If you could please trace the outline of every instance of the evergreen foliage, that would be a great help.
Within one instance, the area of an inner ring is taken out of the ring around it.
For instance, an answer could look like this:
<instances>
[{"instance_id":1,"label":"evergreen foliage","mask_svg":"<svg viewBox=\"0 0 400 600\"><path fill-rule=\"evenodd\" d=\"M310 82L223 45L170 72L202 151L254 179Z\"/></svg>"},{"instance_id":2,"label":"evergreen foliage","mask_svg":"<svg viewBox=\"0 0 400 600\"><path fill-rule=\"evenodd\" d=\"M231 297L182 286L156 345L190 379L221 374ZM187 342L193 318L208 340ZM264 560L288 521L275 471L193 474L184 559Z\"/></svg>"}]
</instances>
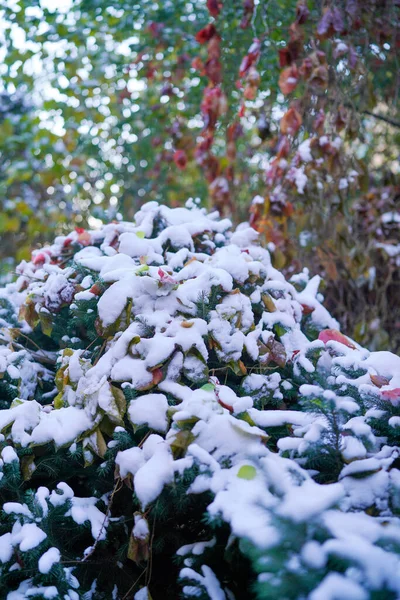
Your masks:
<instances>
[{"instance_id":1,"label":"evergreen foliage","mask_svg":"<svg viewBox=\"0 0 400 600\"><path fill-rule=\"evenodd\" d=\"M337 324L320 302L317 277L310 280L306 271L288 281L271 264L269 253L257 243L257 233L244 223L232 233L230 222L189 202L186 208L169 209L154 202L144 205L132 222L111 223L96 231L75 231L32 255L32 261L20 263L18 280L1 290L0 404L0 596L10 600L25 598L83 600L187 598L280 600L393 599L400 597L400 475L399 466L400 398L400 358L388 352L368 352L338 331Z\"/></svg>"}]
</instances>

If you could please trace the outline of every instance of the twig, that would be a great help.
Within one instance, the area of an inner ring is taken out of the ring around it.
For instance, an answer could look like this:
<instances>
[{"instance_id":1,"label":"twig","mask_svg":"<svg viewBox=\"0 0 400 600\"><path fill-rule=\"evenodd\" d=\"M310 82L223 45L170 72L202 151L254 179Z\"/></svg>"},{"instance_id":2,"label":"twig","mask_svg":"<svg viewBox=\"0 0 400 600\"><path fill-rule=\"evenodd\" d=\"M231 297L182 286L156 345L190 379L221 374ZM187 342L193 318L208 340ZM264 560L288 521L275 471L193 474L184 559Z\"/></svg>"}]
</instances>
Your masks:
<instances>
[{"instance_id":1,"label":"twig","mask_svg":"<svg viewBox=\"0 0 400 600\"><path fill-rule=\"evenodd\" d=\"M105 339L101 347L98 355L95 361L94 360L93 366L95 366L97 364L101 357L106 346L108 340L106 339Z\"/></svg>"},{"instance_id":2,"label":"twig","mask_svg":"<svg viewBox=\"0 0 400 600\"><path fill-rule=\"evenodd\" d=\"M148 587L151 579L152 573L153 552L152 552L155 529L156 519L154 515L153 523L152 532L149 545L149 559L147 571L146 576L146 586ZM155 508L157 508L158 503L158 499Z\"/></svg>"},{"instance_id":3,"label":"twig","mask_svg":"<svg viewBox=\"0 0 400 600\"><path fill-rule=\"evenodd\" d=\"M107 508L105 516L99 532L94 544L91 550L80 562L84 562L93 555L95 551L105 526L107 520L111 511L112 506L114 497L117 492L121 489L122 485L122 481L120 477L117 480L112 492Z\"/></svg>"},{"instance_id":4,"label":"twig","mask_svg":"<svg viewBox=\"0 0 400 600\"><path fill-rule=\"evenodd\" d=\"M395 127L396 127L400 128L400 122L384 116L372 112L368 110L364 110L362 114L366 114L379 120L381 120Z\"/></svg>"},{"instance_id":5,"label":"twig","mask_svg":"<svg viewBox=\"0 0 400 600\"><path fill-rule=\"evenodd\" d=\"M131 592L142 577L147 571L147 567L146 567L139 576L134 582L127 592L123 597L122 600L127 600Z\"/></svg>"},{"instance_id":6,"label":"twig","mask_svg":"<svg viewBox=\"0 0 400 600\"><path fill-rule=\"evenodd\" d=\"M40 350L43 354L38 353L40 352L35 352L26 348L22 345L14 341L10 342L10 341L4 339L0 339L0 345L10 345L18 350L24 350L30 354L30 356L39 362L45 363L54 366L56 363L56 357L52 358L50 353L45 354L45 352L41 348Z\"/></svg>"},{"instance_id":7,"label":"twig","mask_svg":"<svg viewBox=\"0 0 400 600\"><path fill-rule=\"evenodd\" d=\"M90 341L90 343L85 349L85 353L99 338L100 340L100 336L97 336L94 340L93 339L91 343Z\"/></svg>"}]
</instances>

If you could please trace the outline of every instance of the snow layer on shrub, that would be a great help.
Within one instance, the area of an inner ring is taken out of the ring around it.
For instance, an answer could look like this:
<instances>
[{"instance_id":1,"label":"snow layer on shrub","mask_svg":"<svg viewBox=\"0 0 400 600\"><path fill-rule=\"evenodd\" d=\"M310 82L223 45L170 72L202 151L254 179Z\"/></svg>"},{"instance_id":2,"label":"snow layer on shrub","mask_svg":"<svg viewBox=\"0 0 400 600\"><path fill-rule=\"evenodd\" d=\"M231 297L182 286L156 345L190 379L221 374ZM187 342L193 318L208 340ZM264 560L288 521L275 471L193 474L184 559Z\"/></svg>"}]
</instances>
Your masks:
<instances>
[{"instance_id":1,"label":"snow layer on shrub","mask_svg":"<svg viewBox=\"0 0 400 600\"><path fill-rule=\"evenodd\" d=\"M8 480L10 468L20 469L18 456L31 451L28 472L24 458L24 479L29 483L42 447L52 444L56 451L82 452L84 464L115 470L116 482L133 489L136 509L146 527L144 536L133 530L127 556L134 560L145 550L149 535L147 520L170 488L179 485L183 495L196 498L209 493L206 515L210 536L203 540L193 533L193 540L177 553L182 557L182 592L185 597L233 598L234 593L202 555L213 556L212 531L227 524L233 540L240 541L240 551L251 561L258 598L367 598L375 591L394 598L400 596L400 475L399 471L400 359L388 352L369 352L339 332L337 323L321 304L320 277L309 278L305 271L288 282L272 265L268 251L258 244L254 230L243 224L232 234L230 222L196 207L169 209L152 202L143 206L132 223L112 223L96 231L74 231L19 265L19 279L0 294L18 309L24 336L44 335L59 347L56 374L51 374L56 390L45 402L34 392L42 365L38 353L22 350L21 359L30 369L10 407L0 412L2 439L1 482ZM0 556L5 574L15 567L15 551L28 552L35 540L43 550L37 558L40 581L20 580L21 591L42 583L60 560L60 550L32 531L41 531L29 509L20 504L3 538ZM77 498L71 488L60 481L57 490L37 493L42 510L66 505L65 517L80 525L88 524L95 543L84 556L96 551L98 541L106 542L112 508L113 488L103 497ZM4 332L0 369L14 381L21 379L20 360ZM125 434L135 441L119 449L118 437ZM288 573L295 583L289 591L285 588ZM108 513L97 508L98 501L108 503ZM43 350L47 361L55 351Z\"/></svg>"}]
</instances>

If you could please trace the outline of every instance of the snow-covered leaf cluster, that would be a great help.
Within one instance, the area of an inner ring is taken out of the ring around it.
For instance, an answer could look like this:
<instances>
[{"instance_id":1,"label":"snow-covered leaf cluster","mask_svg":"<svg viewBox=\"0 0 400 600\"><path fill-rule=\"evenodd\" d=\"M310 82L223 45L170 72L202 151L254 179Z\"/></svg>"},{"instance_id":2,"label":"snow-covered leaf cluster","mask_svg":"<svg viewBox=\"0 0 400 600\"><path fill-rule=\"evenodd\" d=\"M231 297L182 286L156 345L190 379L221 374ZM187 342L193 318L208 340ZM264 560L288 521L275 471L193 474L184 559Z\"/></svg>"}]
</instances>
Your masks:
<instances>
[{"instance_id":1,"label":"snow-covered leaf cluster","mask_svg":"<svg viewBox=\"0 0 400 600\"><path fill-rule=\"evenodd\" d=\"M157 597L160 563L174 578L174 593L189 598L231 599L254 593L257 598L363 599L400 597L400 461L398 444L400 428L400 358L388 352L369 352L339 332L337 323L321 304L320 278L304 272L287 281L272 265L268 251L257 243L257 233L245 223L232 232L230 222L189 203L186 208L170 209L152 202L143 206L132 223L111 223L96 231L78 230L33 253L32 261L20 263L18 280L1 291L1 298L16 309L3 324L0 369L18 389L0 413L0 491L4 501L0 540L4 598L122 598L128 592L138 598ZM97 558L114 564L116 576L105 581L93 568ZM74 539L65 541L56 519L64 526L78 528ZM45 394L37 392L44 379L51 387ZM161 563L164 543L171 555ZM16 352L12 344L26 348Z\"/></svg>"}]
</instances>

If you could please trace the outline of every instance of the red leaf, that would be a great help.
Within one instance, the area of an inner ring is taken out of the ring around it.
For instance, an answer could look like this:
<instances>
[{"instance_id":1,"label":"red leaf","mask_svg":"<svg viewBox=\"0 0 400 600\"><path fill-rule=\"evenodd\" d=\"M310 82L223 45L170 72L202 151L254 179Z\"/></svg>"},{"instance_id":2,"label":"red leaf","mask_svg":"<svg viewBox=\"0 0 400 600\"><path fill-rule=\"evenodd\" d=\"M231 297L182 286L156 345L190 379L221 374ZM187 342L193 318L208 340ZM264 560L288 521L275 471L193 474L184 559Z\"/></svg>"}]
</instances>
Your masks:
<instances>
[{"instance_id":1,"label":"red leaf","mask_svg":"<svg viewBox=\"0 0 400 600\"><path fill-rule=\"evenodd\" d=\"M328 68L324 65L320 65L312 71L309 81L314 90L318 92L322 92L327 89L328 83Z\"/></svg>"},{"instance_id":2,"label":"red leaf","mask_svg":"<svg viewBox=\"0 0 400 600\"><path fill-rule=\"evenodd\" d=\"M297 87L299 75L296 65L294 65L284 69L281 73L279 79L278 84L280 89L282 93L286 95L294 91L295 88Z\"/></svg>"},{"instance_id":3,"label":"red leaf","mask_svg":"<svg viewBox=\"0 0 400 600\"><path fill-rule=\"evenodd\" d=\"M77 242L83 246L87 246L90 245L91 241L91 237L88 231L87 231L83 229L80 233L79 233Z\"/></svg>"},{"instance_id":4,"label":"red leaf","mask_svg":"<svg viewBox=\"0 0 400 600\"><path fill-rule=\"evenodd\" d=\"M400 399L400 388L393 388L395 389L381 391L381 398L385 400L389 400L397 404Z\"/></svg>"},{"instance_id":5,"label":"red leaf","mask_svg":"<svg viewBox=\"0 0 400 600\"><path fill-rule=\"evenodd\" d=\"M211 15L211 16L216 17L219 15L221 8L221 4L217 1L219 0L207 0L207 7Z\"/></svg>"},{"instance_id":6,"label":"red leaf","mask_svg":"<svg viewBox=\"0 0 400 600\"><path fill-rule=\"evenodd\" d=\"M169 275L162 270L161 267L158 270L158 274L162 283L171 283L175 284L176 283L174 279Z\"/></svg>"},{"instance_id":7,"label":"red leaf","mask_svg":"<svg viewBox=\"0 0 400 600\"><path fill-rule=\"evenodd\" d=\"M100 296L103 292L106 289L98 283L94 283L89 290L89 292L97 296Z\"/></svg>"},{"instance_id":8,"label":"red leaf","mask_svg":"<svg viewBox=\"0 0 400 600\"><path fill-rule=\"evenodd\" d=\"M161 368L156 368L156 369L152 371L152 385L158 385L163 378L163 373Z\"/></svg>"},{"instance_id":9,"label":"red leaf","mask_svg":"<svg viewBox=\"0 0 400 600\"><path fill-rule=\"evenodd\" d=\"M296 12L296 19L297 23L301 25L305 23L309 15L309 10L308 8L305 0L301 0L297 3Z\"/></svg>"},{"instance_id":10,"label":"red leaf","mask_svg":"<svg viewBox=\"0 0 400 600\"><path fill-rule=\"evenodd\" d=\"M218 85L222 79L222 75L221 64L218 58L214 58L207 61L205 65L205 72L207 76L214 85Z\"/></svg>"},{"instance_id":11,"label":"red leaf","mask_svg":"<svg viewBox=\"0 0 400 600\"><path fill-rule=\"evenodd\" d=\"M311 306L305 304L301 304L303 310L303 314L306 315L311 314L315 309L315 307L311 307Z\"/></svg>"},{"instance_id":12,"label":"red leaf","mask_svg":"<svg viewBox=\"0 0 400 600\"><path fill-rule=\"evenodd\" d=\"M283 214L287 217L289 217L293 215L294 211L295 210L293 205L290 201L286 201L286 202L282 209Z\"/></svg>"},{"instance_id":13,"label":"red leaf","mask_svg":"<svg viewBox=\"0 0 400 600\"><path fill-rule=\"evenodd\" d=\"M164 27L164 24L162 23L150 22L147 28L147 30L154 38L158 38L160 36L161 32Z\"/></svg>"},{"instance_id":14,"label":"red leaf","mask_svg":"<svg viewBox=\"0 0 400 600\"><path fill-rule=\"evenodd\" d=\"M210 23L196 34L196 39L200 44L204 44L209 41L212 37L216 35L216 30L215 26L211 23Z\"/></svg>"},{"instance_id":15,"label":"red leaf","mask_svg":"<svg viewBox=\"0 0 400 600\"><path fill-rule=\"evenodd\" d=\"M291 59L290 52L288 47L283 48L278 50L279 56L279 65L281 68L290 65L292 61Z\"/></svg>"},{"instance_id":16,"label":"red leaf","mask_svg":"<svg viewBox=\"0 0 400 600\"><path fill-rule=\"evenodd\" d=\"M335 341L341 343L346 346L350 348L355 349L356 348L352 342L345 336L337 330L333 329L327 329L320 332L318 339L322 341L325 344L330 341Z\"/></svg>"},{"instance_id":17,"label":"red leaf","mask_svg":"<svg viewBox=\"0 0 400 600\"><path fill-rule=\"evenodd\" d=\"M323 128L325 121L325 114L322 108L320 110L315 119L313 123L313 127L318 133L322 134Z\"/></svg>"},{"instance_id":18,"label":"red leaf","mask_svg":"<svg viewBox=\"0 0 400 600\"><path fill-rule=\"evenodd\" d=\"M286 136L282 136L279 142L276 150L277 154L277 159L285 158L288 156L290 149L290 144L288 139Z\"/></svg>"},{"instance_id":19,"label":"red leaf","mask_svg":"<svg viewBox=\"0 0 400 600\"><path fill-rule=\"evenodd\" d=\"M186 168L187 162L187 156L184 150L178 150L176 151L175 151L173 159L177 167L182 170Z\"/></svg>"},{"instance_id":20,"label":"red leaf","mask_svg":"<svg viewBox=\"0 0 400 600\"><path fill-rule=\"evenodd\" d=\"M204 74L205 73L204 68L204 64L200 57L196 57L192 60L191 67L197 70L202 74Z\"/></svg>"},{"instance_id":21,"label":"red leaf","mask_svg":"<svg viewBox=\"0 0 400 600\"><path fill-rule=\"evenodd\" d=\"M259 40L255 38L247 53L242 60L239 70L239 77L243 77L247 73L251 66L257 62L260 55L261 44Z\"/></svg>"},{"instance_id":22,"label":"red leaf","mask_svg":"<svg viewBox=\"0 0 400 600\"><path fill-rule=\"evenodd\" d=\"M254 4L254 0L244 0L244 12L243 17L240 23L240 28L245 29L250 25L251 21L254 11L255 6Z\"/></svg>"},{"instance_id":23,"label":"red leaf","mask_svg":"<svg viewBox=\"0 0 400 600\"><path fill-rule=\"evenodd\" d=\"M34 265L42 265L47 261L45 260L49 260L49 256L46 252L46 255L44 252L40 252L33 257L32 261Z\"/></svg>"}]
</instances>

